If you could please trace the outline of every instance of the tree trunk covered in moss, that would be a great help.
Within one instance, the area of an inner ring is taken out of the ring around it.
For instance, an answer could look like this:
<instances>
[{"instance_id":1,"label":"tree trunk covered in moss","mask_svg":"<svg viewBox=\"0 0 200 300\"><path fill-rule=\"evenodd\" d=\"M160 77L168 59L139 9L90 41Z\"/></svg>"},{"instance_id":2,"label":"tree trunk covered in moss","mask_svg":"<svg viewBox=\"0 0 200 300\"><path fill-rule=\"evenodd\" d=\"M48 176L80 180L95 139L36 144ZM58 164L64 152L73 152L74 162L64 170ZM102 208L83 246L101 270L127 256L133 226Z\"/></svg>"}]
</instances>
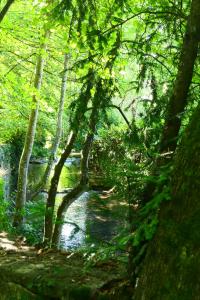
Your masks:
<instances>
[{"instance_id":1,"label":"tree trunk covered in moss","mask_svg":"<svg viewBox=\"0 0 200 300\"><path fill-rule=\"evenodd\" d=\"M182 47L181 52L176 80L174 84L174 88L170 99L167 113L167 117L165 123L160 145L160 153L164 152L173 151L176 149L178 135L181 124L181 114L183 113L187 103L187 98L190 85L192 80L194 65L198 53L198 49L200 38L200 0L193 0L191 4L190 15L189 15Z\"/></svg>"},{"instance_id":2,"label":"tree trunk covered in moss","mask_svg":"<svg viewBox=\"0 0 200 300\"><path fill-rule=\"evenodd\" d=\"M175 158L175 164L171 182L172 186L172 199L161 206L159 218L160 222L155 236L149 244L137 286L134 300L195 300L200 299L199 293L200 281L200 200L199 202L200 188L199 182L200 174L200 104L194 113L190 123L183 137L181 145L180 145Z\"/></svg>"},{"instance_id":3,"label":"tree trunk covered in moss","mask_svg":"<svg viewBox=\"0 0 200 300\"><path fill-rule=\"evenodd\" d=\"M169 101L166 119L160 143L160 154L153 166L151 175L155 177L159 175L160 171L160 167L165 165L170 158L171 161L171 156L176 148L178 136L181 124L181 116L187 104L187 97L192 79L194 66L197 55L200 38L200 0L193 0L191 3L190 14L188 18L187 24L182 46L179 62L178 69L173 91ZM142 207L152 199L156 190L156 181L149 181L146 185L140 198L140 206ZM134 259L138 254L142 247L133 247L130 253L130 275L134 282L136 275L138 266L141 262L133 263ZM132 231L136 231L138 220L137 222L138 214L131 210L132 219L134 220L132 224ZM170 156L161 156L167 152L171 153Z\"/></svg>"},{"instance_id":4,"label":"tree trunk covered in moss","mask_svg":"<svg viewBox=\"0 0 200 300\"><path fill-rule=\"evenodd\" d=\"M169 153L170 155L166 156L159 156L153 168L152 175L154 176L159 173L159 168L166 163L166 158L171 159L171 154L175 151L177 144L178 136L181 125L182 115L185 109L187 102L188 94L192 79L195 62L197 56L200 39L200 0L193 0L191 4L190 14L188 18L186 29L181 50L178 69L176 79L174 85L173 91L169 101L165 123L162 134L160 143L160 147L159 151L161 155L162 154ZM148 202L152 197L155 190L155 183L149 182L144 190L142 197L142 204Z\"/></svg>"}]
</instances>

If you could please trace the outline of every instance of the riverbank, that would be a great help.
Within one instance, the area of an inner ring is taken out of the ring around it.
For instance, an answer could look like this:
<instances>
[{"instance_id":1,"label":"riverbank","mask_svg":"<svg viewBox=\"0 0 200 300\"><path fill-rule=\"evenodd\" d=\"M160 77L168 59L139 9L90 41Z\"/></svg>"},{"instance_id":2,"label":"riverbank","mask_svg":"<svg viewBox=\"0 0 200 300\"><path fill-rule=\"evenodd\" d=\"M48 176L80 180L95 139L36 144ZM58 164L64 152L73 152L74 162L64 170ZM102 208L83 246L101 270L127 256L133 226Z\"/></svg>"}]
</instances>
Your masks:
<instances>
[{"instance_id":1,"label":"riverbank","mask_svg":"<svg viewBox=\"0 0 200 300\"><path fill-rule=\"evenodd\" d=\"M129 283L126 278L126 265L120 261L116 259L104 261L99 261L94 264L89 264L86 257L80 252L61 251L47 250L41 251L22 245L17 244L15 240L10 240L5 233L0 235L0 288L1 300L17 300L61 299L78 300L111 299L127 300L132 298ZM8 246L9 242L12 247Z\"/></svg>"}]
</instances>

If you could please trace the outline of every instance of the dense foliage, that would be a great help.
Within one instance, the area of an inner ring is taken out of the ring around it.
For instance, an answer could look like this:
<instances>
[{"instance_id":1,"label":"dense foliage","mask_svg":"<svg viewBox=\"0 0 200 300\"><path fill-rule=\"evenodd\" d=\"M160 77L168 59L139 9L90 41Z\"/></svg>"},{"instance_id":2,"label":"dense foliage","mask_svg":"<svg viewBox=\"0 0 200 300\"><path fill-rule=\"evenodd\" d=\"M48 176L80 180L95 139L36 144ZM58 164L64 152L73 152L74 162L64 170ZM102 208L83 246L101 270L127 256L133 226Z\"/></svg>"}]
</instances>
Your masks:
<instances>
[{"instance_id":1,"label":"dense foliage","mask_svg":"<svg viewBox=\"0 0 200 300\"><path fill-rule=\"evenodd\" d=\"M92 186L89 176L100 176L101 182L98 187L110 189L118 200L123 199L127 205L127 223L125 227L110 245L99 249L98 255L103 252L103 256L118 252L129 253L130 273L134 284L149 241L153 238L159 223L159 213L162 203L173 199L171 192L174 154L192 114L198 105L198 96L200 91L198 46L199 48L198 0L188 1L171 0L145 1L135 0L84 1L76 0L37 0L31 1L19 0L11 2L4 14L4 7L10 1L0 1L1 18L0 23L0 129L0 144L9 144L11 148L11 175L18 179L13 183L10 199L3 199L3 174L0 173L0 230L17 230L12 228L13 216L15 227L33 244L44 242L43 246L53 247L59 244L58 236L65 211L78 196ZM55 200L56 193L64 163L71 153L82 151L79 181L58 205ZM49 159L49 168L40 182L30 189L27 182L29 160ZM36 197L43 190L47 191L47 201L35 201ZM27 158L22 157L27 150ZM50 171L53 179L49 181ZM13 204L16 199L16 210Z\"/></svg>"}]
</instances>

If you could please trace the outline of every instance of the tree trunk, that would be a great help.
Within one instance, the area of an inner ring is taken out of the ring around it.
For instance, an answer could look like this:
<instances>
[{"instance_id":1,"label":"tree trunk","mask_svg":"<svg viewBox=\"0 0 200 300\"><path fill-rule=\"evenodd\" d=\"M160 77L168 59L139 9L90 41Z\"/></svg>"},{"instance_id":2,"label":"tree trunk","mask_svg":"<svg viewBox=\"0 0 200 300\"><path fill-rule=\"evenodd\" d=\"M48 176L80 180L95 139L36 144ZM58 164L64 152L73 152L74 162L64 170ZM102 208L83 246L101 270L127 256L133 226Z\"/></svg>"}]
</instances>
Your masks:
<instances>
[{"instance_id":1,"label":"tree trunk","mask_svg":"<svg viewBox=\"0 0 200 300\"><path fill-rule=\"evenodd\" d=\"M48 194L46 206L45 218L44 237L44 242L45 244L50 242L53 229L53 217L54 213L55 201L57 190L57 188L59 181L62 169L66 160L70 154L72 150L75 141L78 133L78 129L75 131L71 131L65 150L62 154L58 162L55 167L54 172L54 174L51 180L51 185Z\"/></svg>"},{"instance_id":2,"label":"tree trunk","mask_svg":"<svg viewBox=\"0 0 200 300\"><path fill-rule=\"evenodd\" d=\"M183 42L176 79L171 97L169 101L169 104L167 112L167 116L164 127L160 145L160 153L174 151L176 147L178 135L181 124L181 114L183 113L187 103L187 98L190 85L192 80L194 65L198 52L198 47L200 39L200 0L193 0L191 4L191 8L190 13L187 24L186 31Z\"/></svg>"},{"instance_id":3,"label":"tree trunk","mask_svg":"<svg viewBox=\"0 0 200 300\"><path fill-rule=\"evenodd\" d=\"M200 38L200 0L192 0L191 6L190 15L189 15L182 47L179 62L178 70L172 94L169 100L166 119L161 138L159 151L161 155L162 154L168 153L171 155L165 156L159 156L154 166L152 171L152 175L155 176L159 173L159 168L166 163L166 159L171 159L173 153L177 146L178 134L180 129L182 117L181 113L182 115L187 104L187 99L190 86L192 79L194 66L196 58L198 53L198 49ZM152 197L155 190L155 183L149 182L145 188L142 197L142 204L148 202Z\"/></svg>"},{"instance_id":4,"label":"tree trunk","mask_svg":"<svg viewBox=\"0 0 200 300\"><path fill-rule=\"evenodd\" d=\"M62 202L58 208L56 220L52 239L52 245L57 248L59 246L60 238L62 227L64 220L65 214L69 206L86 190L88 182L88 164L89 156L93 141L94 135L95 130L98 117L98 105L95 101L91 114L89 127L88 132L88 134L85 141L82 152L81 169L81 176L79 184L70 192L65 196L63 197ZM100 100L99 98L99 102L100 104Z\"/></svg>"},{"instance_id":5,"label":"tree trunk","mask_svg":"<svg viewBox=\"0 0 200 300\"><path fill-rule=\"evenodd\" d=\"M25 206L26 200L27 177L28 173L28 168L31 155L35 136L37 122L39 106L39 102L36 95L34 95L32 100L34 107L31 111L28 127L25 140L24 146L20 160L19 164L18 179L17 189L16 202L16 209L14 219L14 225L17 226L22 224L23 220L23 210ZM35 89L39 91L41 87L44 67L44 62L43 51L46 51L46 40L48 36L48 31L45 35L45 40L41 47L41 51L38 57L36 68L36 71L34 85Z\"/></svg>"},{"instance_id":6,"label":"tree trunk","mask_svg":"<svg viewBox=\"0 0 200 300\"><path fill-rule=\"evenodd\" d=\"M90 151L92 144L94 135L94 131L93 133L89 133L86 139L83 149L82 153L81 172L81 178L79 184L71 191L67 195L63 197L62 202L58 209L57 214L54 230L53 232L52 243L54 247L58 247L59 246L61 231L64 220L65 214L70 205L86 190L88 181L88 162Z\"/></svg>"},{"instance_id":7,"label":"tree trunk","mask_svg":"<svg viewBox=\"0 0 200 300\"><path fill-rule=\"evenodd\" d=\"M147 254L144 260L135 295L134 300L195 300L200 299L199 289L200 283L200 217L200 200L199 202L200 188L199 182L200 174L200 138L200 104L194 113L189 126L184 135L176 155L174 172L172 178L172 200L162 204L159 218L160 222L154 239L150 242L147 250Z\"/></svg>"},{"instance_id":8,"label":"tree trunk","mask_svg":"<svg viewBox=\"0 0 200 300\"><path fill-rule=\"evenodd\" d=\"M15 0L8 0L4 7L3 8L0 13L0 24L8 11L10 7L14 1Z\"/></svg>"},{"instance_id":9,"label":"tree trunk","mask_svg":"<svg viewBox=\"0 0 200 300\"><path fill-rule=\"evenodd\" d=\"M52 236L53 228L53 220L55 203L55 199L57 191L57 188L59 181L62 169L66 160L70 154L72 150L75 141L79 130L80 123L81 123L89 101L91 97L91 90L93 86L93 72L90 70L88 74L89 78L88 79L86 91L81 93L79 101L81 102L81 104L79 108L76 112L76 114L72 125L73 129L71 131L70 137L65 149L60 158L54 170L54 174L51 180L51 184L48 193L45 216L44 233L44 244L49 244L51 240Z\"/></svg>"},{"instance_id":10,"label":"tree trunk","mask_svg":"<svg viewBox=\"0 0 200 300\"><path fill-rule=\"evenodd\" d=\"M65 97L66 93L67 77L67 66L69 58L70 57L66 54L65 53L64 60L64 68L62 80L61 90L60 101L58 110L57 121L56 132L54 140L51 148L47 166L44 174L41 180L41 181L35 189L34 193L31 195L31 199L35 197L39 194L41 190L45 188L55 161L56 154L59 146L62 132L62 122L64 106Z\"/></svg>"},{"instance_id":11,"label":"tree trunk","mask_svg":"<svg viewBox=\"0 0 200 300\"><path fill-rule=\"evenodd\" d=\"M167 115L160 144L160 155L153 166L152 175L157 176L160 172L160 167L165 165L168 161L167 160L172 158L172 156L163 156L161 155L169 152L173 153L176 148L177 144L178 135L181 124L181 115L184 111L187 104L187 98L192 78L195 61L198 51L198 47L200 39L200 0L193 0L191 3L190 15L189 15L184 38L179 62L178 71L174 85L174 88L169 102ZM150 181L146 186L141 197L140 204L142 208L145 204L152 199L156 189L156 183ZM137 274L137 266L133 262L139 251L141 251L141 247L137 248L138 247L133 247L130 253L130 263L131 275L134 282L136 274L134 274L135 270ZM137 215L135 218L135 212L133 212L135 219L132 225L132 231L136 231L137 221Z\"/></svg>"}]
</instances>

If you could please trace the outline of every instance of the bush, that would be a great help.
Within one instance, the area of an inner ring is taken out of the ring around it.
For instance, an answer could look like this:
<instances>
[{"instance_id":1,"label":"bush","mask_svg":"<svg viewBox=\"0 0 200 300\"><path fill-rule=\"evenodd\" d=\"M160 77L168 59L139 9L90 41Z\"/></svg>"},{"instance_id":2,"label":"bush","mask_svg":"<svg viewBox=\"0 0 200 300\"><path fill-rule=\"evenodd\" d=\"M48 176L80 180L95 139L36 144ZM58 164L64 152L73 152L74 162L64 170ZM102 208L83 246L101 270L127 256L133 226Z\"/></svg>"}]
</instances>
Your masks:
<instances>
[{"instance_id":1,"label":"bush","mask_svg":"<svg viewBox=\"0 0 200 300\"><path fill-rule=\"evenodd\" d=\"M45 203L43 198L40 198L35 201L31 201L27 202L25 213L25 218L26 222L23 226L22 233L26 238L27 242L32 245L37 244L41 242L43 237L44 220L45 208Z\"/></svg>"}]
</instances>

